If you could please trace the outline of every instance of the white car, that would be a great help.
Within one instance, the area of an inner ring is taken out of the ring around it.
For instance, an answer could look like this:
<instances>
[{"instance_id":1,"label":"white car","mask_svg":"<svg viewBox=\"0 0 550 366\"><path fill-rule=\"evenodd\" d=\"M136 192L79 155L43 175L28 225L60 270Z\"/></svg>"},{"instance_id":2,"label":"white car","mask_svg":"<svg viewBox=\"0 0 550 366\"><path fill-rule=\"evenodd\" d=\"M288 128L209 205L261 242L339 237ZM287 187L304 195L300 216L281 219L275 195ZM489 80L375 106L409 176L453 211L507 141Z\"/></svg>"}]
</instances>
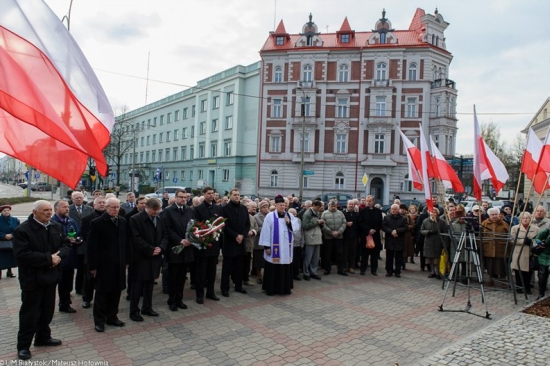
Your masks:
<instances>
[{"instance_id":1,"label":"white car","mask_svg":"<svg viewBox=\"0 0 550 366\"><path fill-rule=\"evenodd\" d=\"M176 190L181 189L185 190L187 193L191 194L192 192L191 188L187 187L179 186L166 186L166 187L158 189L156 192L144 195L146 196L144 197L151 198L162 198L162 196L164 192L168 192L169 196L169 197L173 197L175 194Z\"/></svg>"}]
</instances>

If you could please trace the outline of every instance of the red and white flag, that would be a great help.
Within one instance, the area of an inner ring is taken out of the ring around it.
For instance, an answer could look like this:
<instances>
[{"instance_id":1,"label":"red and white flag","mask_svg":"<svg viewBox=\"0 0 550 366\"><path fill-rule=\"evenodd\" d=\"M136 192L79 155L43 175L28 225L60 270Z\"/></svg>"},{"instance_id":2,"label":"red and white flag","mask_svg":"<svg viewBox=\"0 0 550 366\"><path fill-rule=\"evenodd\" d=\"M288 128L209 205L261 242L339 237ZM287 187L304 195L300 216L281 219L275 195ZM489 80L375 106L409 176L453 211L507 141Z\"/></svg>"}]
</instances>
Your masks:
<instances>
[{"instance_id":1,"label":"red and white flag","mask_svg":"<svg viewBox=\"0 0 550 366\"><path fill-rule=\"evenodd\" d=\"M543 145L542 143L533 130L530 127L529 130L527 140L526 147L522 161L521 171L525 176L532 181L537 171L538 164L542 149Z\"/></svg>"},{"instance_id":2,"label":"red and white flag","mask_svg":"<svg viewBox=\"0 0 550 366\"><path fill-rule=\"evenodd\" d=\"M106 96L95 74L75 41L57 17L42 0L1 0L0 8L0 150L31 165L39 170L58 179L72 187L77 183L86 167L88 157L94 158L98 170L103 176L106 172L106 163L102 151L108 143L114 122L114 115Z\"/></svg>"},{"instance_id":3,"label":"red and white flag","mask_svg":"<svg viewBox=\"0 0 550 366\"><path fill-rule=\"evenodd\" d=\"M433 200L429 178L434 176L430 152L424 136L423 129L422 125L420 125L420 138L421 148L422 170L422 176L424 184L424 188L425 198L428 210L428 212L433 212Z\"/></svg>"},{"instance_id":4,"label":"red and white flag","mask_svg":"<svg viewBox=\"0 0 550 366\"><path fill-rule=\"evenodd\" d=\"M431 147L433 160L433 164L435 177L441 180L445 188L448 189L452 188L456 192L464 192L464 188L461 182L453 168L449 164L443 156L430 136Z\"/></svg>"},{"instance_id":5,"label":"red and white flag","mask_svg":"<svg viewBox=\"0 0 550 366\"><path fill-rule=\"evenodd\" d=\"M421 172L422 170L422 162L421 153L419 149L411 142L401 130L399 130L403 143L405 147L408 164L409 178L413 183L414 188L418 190L423 190L423 180Z\"/></svg>"},{"instance_id":6,"label":"red and white flag","mask_svg":"<svg viewBox=\"0 0 550 366\"><path fill-rule=\"evenodd\" d=\"M480 201L482 197L482 181L486 179L491 179L492 184L496 194L498 194L505 184L509 176L503 163L498 158L485 142L482 137L476 113L475 104L474 106L474 159L473 163L474 173L474 180L473 184L474 188L474 197Z\"/></svg>"},{"instance_id":7,"label":"red and white flag","mask_svg":"<svg viewBox=\"0 0 550 366\"><path fill-rule=\"evenodd\" d=\"M540 145L540 152L538 157L536 160L535 176L532 178L533 187L536 192L540 194L549 189L550 189L550 164L547 162L550 157L550 128L543 144L537 137L538 142ZM524 155L524 162L527 154L527 148L529 148L529 142L528 140L526 151ZM522 173L523 171L523 161L522 163Z\"/></svg>"}]
</instances>

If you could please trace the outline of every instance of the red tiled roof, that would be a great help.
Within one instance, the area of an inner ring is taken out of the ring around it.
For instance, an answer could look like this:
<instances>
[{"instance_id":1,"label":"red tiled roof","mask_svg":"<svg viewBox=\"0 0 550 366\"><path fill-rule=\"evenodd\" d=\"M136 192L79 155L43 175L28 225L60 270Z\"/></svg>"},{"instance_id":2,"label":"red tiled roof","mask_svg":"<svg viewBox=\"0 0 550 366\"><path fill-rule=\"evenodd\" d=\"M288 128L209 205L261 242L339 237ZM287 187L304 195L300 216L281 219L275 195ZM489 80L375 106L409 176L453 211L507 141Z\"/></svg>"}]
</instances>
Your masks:
<instances>
[{"instance_id":1,"label":"red tiled roof","mask_svg":"<svg viewBox=\"0 0 550 366\"><path fill-rule=\"evenodd\" d=\"M346 16L339 31L339 33L346 32L352 32L352 30L349 24L347 17Z\"/></svg>"},{"instance_id":2,"label":"red tiled roof","mask_svg":"<svg viewBox=\"0 0 550 366\"><path fill-rule=\"evenodd\" d=\"M275 34L285 34L287 33L284 25L283 20L281 20L274 33Z\"/></svg>"},{"instance_id":3,"label":"red tiled roof","mask_svg":"<svg viewBox=\"0 0 550 366\"><path fill-rule=\"evenodd\" d=\"M419 30L421 29L423 25L422 26L421 18L425 15L425 11L423 9L419 8L417 8L410 25L409 28L409 30Z\"/></svg>"}]
</instances>

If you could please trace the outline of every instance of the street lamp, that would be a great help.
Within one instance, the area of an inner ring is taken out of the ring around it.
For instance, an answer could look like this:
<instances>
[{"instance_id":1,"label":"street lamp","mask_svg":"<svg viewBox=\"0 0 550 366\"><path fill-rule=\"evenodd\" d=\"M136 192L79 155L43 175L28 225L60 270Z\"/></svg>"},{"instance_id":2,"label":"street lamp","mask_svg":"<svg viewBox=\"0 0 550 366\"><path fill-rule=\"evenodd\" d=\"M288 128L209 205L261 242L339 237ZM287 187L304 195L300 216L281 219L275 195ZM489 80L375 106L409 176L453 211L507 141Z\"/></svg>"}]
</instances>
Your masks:
<instances>
[{"instance_id":1,"label":"street lamp","mask_svg":"<svg viewBox=\"0 0 550 366\"><path fill-rule=\"evenodd\" d=\"M301 204L303 201L303 193L304 171L304 159L305 137L305 121L306 123L305 114L305 105L306 95L304 91L300 86L296 89L302 91L302 101L301 105L302 123L301 146L300 168L299 181L299 200Z\"/></svg>"}]
</instances>

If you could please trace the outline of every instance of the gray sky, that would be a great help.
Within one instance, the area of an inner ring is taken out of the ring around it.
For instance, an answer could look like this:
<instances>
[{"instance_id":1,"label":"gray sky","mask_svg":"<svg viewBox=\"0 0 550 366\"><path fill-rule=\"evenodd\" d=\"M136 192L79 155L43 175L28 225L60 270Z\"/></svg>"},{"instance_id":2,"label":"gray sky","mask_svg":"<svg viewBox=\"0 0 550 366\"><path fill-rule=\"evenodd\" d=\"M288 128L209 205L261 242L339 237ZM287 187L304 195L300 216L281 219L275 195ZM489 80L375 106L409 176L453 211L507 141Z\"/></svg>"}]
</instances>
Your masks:
<instances>
[{"instance_id":1,"label":"gray sky","mask_svg":"<svg viewBox=\"0 0 550 366\"><path fill-rule=\"evenodd\" d=\"M74 0L71 17L71 31L96 72L116 113L126 106L132 110L145 104L147 60L150 51L148 103L195 85L197 81L238 64L247 65L259 60L259 51L269 34L282 18L288 33L299 33L310 12L321 33L338 31L346 15L354 31L370 31L381 16L382 7L395 29L408 29L417 6L432 14L436 8L450 25L445 33L447 48L454 56L450 69L450 78L454 80L459 93L457 110L459 120L458 125L457 154L471 154L473 150L473 103L477 106L479 123L494 122L499 125L504 139L511 141L527 124L550 93L550 0L447 0L427 1L393 0L384 2L369 0L301 0L154 0ZM68 12L70 0L45 0L60 18Z\"/></svg>"}]
</instances>

